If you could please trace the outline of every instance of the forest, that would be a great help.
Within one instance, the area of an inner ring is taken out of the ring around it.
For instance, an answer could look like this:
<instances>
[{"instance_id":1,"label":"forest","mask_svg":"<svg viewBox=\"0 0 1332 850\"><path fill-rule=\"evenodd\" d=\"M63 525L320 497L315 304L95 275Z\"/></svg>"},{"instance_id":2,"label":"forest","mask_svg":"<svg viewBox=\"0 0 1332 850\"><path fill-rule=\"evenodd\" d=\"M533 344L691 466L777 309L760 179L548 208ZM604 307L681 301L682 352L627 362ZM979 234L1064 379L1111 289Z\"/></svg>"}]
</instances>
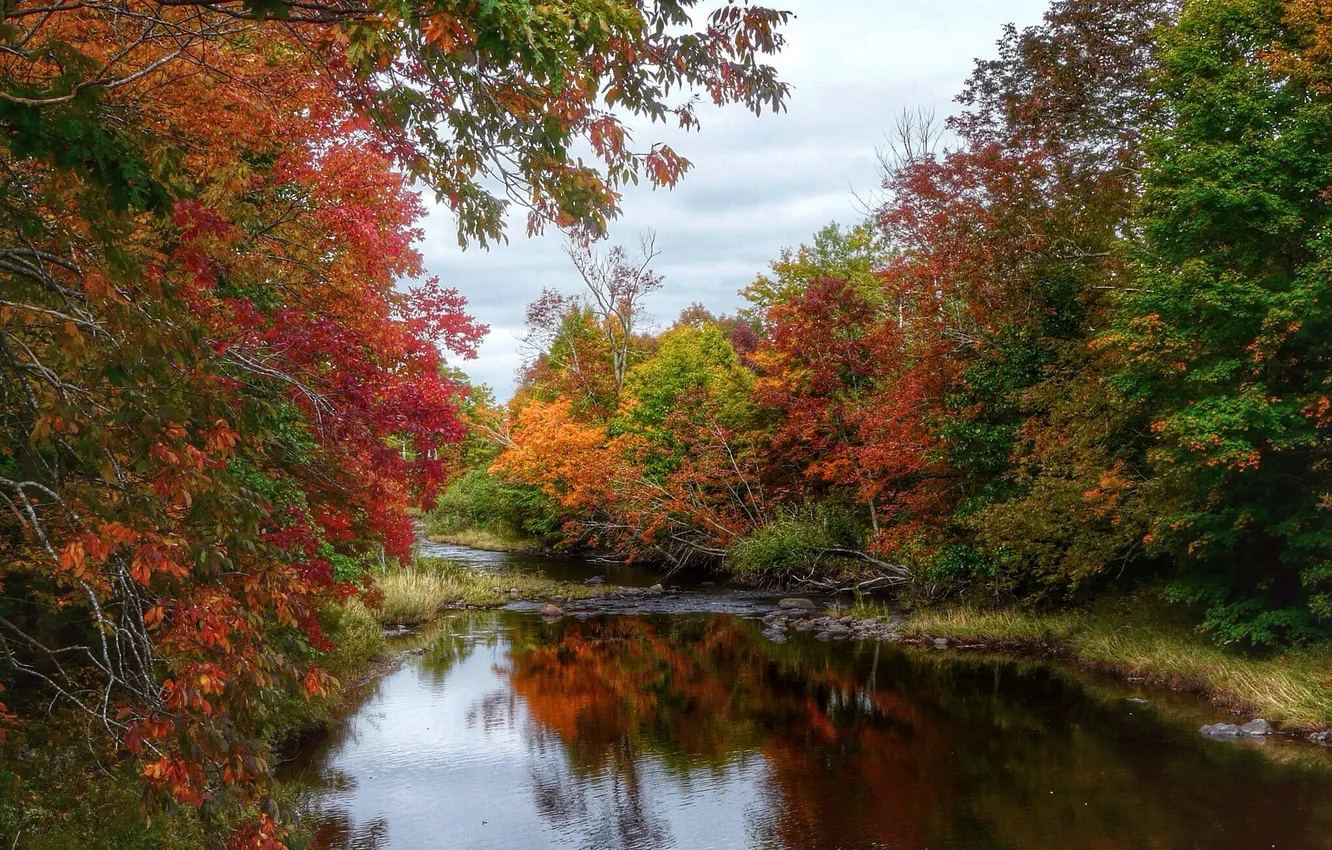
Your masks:
<instances>
[{"instance_id":1,"label":"forest","mask_svg":"<svg viewBox=\"0 0 1332 850\"><path fill-rule=\"evenodd\" d=\"M1039 26L1002 32L995 56L978 60L948 119L902 113L862 220L830 225L775 259L732 315L695 305L664 330L646 321L651 296L665 286L651 235L623 248L603 241L630 183L672 187L692 165L680 152L630 137L630 119L697 128L713 106L777 113L792 94L772 66L790 13L744 2L672 0L3 0L0 18L0 832L18 839L57 788L74 800L54 818L75 831L118 818L121 847L223 846L264 850L301 846L295 817L273 782L274 746L356 677L350 602L374 608L384 565L410 560L417 511L433 533L606 554L636 563L711 569L758 586L893 593L908 604L1063 609L1130 588L1155 588L1215 644L1267 655L1332 639L1332 151L1332 8L1320 0L1056 0ZM567 239L571 284L527 307L528 360L515 396L502 404L458 370L488 330L468 314L466 284L427 276L421 254L424 191L455 214L460 245L503 244L509 217Z\"/></svg>"},{"instance_id":2,"label":"forest","mask_svg":"<svg viewBox=\"0 0 1332 850\"><path fill-rule=\"evenodd\" d=\"M1322 482L1328 470L1332 349L1327 349L1332 118L1327 10L1315 3L1071 1L1055 3L1040 27L1005 32L996 58L978 61L945 127L913 112L901 115L883 157L883 185L864 221L829 226L781 256L742 293L748 306L721 317L698 304L659 334L640 328L645 302L665 282L650 269L655 247L599 249L573 240L568 251L583 290L546 293L527 310L528 340L534 350L516 397L501 409L478 395L471 404L471 470L449 486L432 521L444 535L469 526L680 564L707 562L755 582L868 590L893 587L924 601L1067 606L1112 589L1150 584L1198 615L1198 626L1222 643L1267 648L1327 638L1332 619L1332 499Z\"/></svg>"}]
</instances>

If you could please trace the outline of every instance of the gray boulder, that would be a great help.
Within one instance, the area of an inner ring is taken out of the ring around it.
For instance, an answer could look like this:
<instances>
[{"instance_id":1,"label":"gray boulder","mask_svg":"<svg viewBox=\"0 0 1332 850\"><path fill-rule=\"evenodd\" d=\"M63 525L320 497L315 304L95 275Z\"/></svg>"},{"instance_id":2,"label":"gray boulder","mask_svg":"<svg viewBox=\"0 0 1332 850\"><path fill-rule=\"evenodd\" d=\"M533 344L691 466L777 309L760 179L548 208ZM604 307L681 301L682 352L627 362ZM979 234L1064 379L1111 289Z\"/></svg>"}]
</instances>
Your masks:
<instances>
[{"instance_id":1,"label":"gray boulder","mask_svg":"<svg viewBox=\"0 0 1332 850\"><path fill-rule=\"evenodd\" d=\"M779 601L779 608L786 610L798 610L813 611L817 607L814 602L806 598L785 598Z\"/></svg>"},{"instance_id":2,"label":"gray boulder","mask_svg":"<svg viewBox=\"0 0 1332 850\"><path fill-rule=\"evenodd\" d=\"M1241 726L1241 730L1246 736L1253 737L1263 737L1273 734L1274 730L1270 723L1263 719L1255 719Z\"/></svg>"},{"instance_id":3,"label":"gray boulder","mask_svg":"<svg viewBox=\"0 0 1332 850\"><path fill-rule=\"evenodd\" d=\"M544 617L561 617L565 615L565 611L552 603L546 603L540 610L540 614Z\"/></svg>"},{"instance_id":4,"label":"gray boulder","mask_svg":"<svg viewBox=\"0 0 1332 850\"><path fill-rule=\"evenodd\" d=\"M1236 724L1224 723L1204 725L1200 730L1201 734L1207 737L1215 739L1236 739L1244 736L1244 732L1242 728Z\"/></svg>"}]
</instances>

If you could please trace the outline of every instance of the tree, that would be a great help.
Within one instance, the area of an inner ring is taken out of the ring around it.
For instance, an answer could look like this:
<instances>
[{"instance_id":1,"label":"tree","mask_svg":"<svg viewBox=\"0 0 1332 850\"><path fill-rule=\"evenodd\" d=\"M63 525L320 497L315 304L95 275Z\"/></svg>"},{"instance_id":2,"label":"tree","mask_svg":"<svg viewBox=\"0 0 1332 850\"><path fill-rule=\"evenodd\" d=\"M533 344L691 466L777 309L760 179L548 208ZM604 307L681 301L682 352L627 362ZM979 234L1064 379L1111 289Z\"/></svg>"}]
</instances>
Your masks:
<instances>
[{"instance_id":1,"label":"tree","mask_svg":"<svg viewBox=\"0 0 1332 850\"><path fill-rule=\"evenodd\" d=\"M632 261L623 246L615 246L604 252L597 252L587 240L571 240L565 250L585 285L590 299L586 303L604 339L605 347L609 351L611 373L614 380L614 400L618 404L630 362L636 327L641 317L644 300L662 287L663 278L648 267L660 253L655 244L655 234L650 232L641 239L639 256Z\"/></svg>"},{"instance_id":2,"label":"tree","mask_svg":"<svg viewBox=\"0 0 1332 850\"><path fill-rule=\"evenodd\" d=\"M716 407L719 421L725 427L735 430L751 427L755 412L752 405L753 377L740 363L736 352L716 326L693 327L685 325L662 334L652 357L634 367L626 378L625 399L613 428L620 433L633 433L643 438L651 447L651 460L646 463L650 471L664 473L680 467L682 447L674 432L666 427L667 420L683 405L705 399Z\"/></svg>"},{"instance_id":3,"label":"tree","mask_svg":"<svg viewBox=\"0 0 1332 850\"><path fill-rule=\"evenodd\" d=\"M883 276L926 389L919 416L937 442L924 486L934 488L935 516L928 573L955 593L974 587L1033 594L1075 585L1136 549L1140 523L1130 520L1132 497L1105 514L1102 486L1114 481L1121 498L1137 484L1123 448L1135 423L1101 383L1113 367L1104 351L1091 351L1090 340L1107 324L1116 293L1133 286L1124 266L1122 244L1140 185L1142 137L1161 122L1159 101L1150 90L1156 35L1169 22L1175 4L1145 0L1070 0L1054 4L1039 26L1006 30L997 59L979 62L960 99L966 109L949 122L961 143L955 150L907 158L886 182L888 201L878 214L893 254ZM1124 430L1103 427L1113 420Z\"/></svg>"},{"instance_id":4,"label":"tree","mask_svg":"<svg viewBox=\"0 0 1332 850\"><path fill-rule=\"evenodd\" d=\"M688 164L664 146L633 152L621 122L628 113L695 124L695 100L674 93L697 83L717 102L779 108L786 91L760 57L779 48L785 13L729 3L691 33L692 0L639 7L615 2L450 4L125 1L113 4L12 4L4 11L0 68L0 473L0 682L19 723L45 714L49 700L96 721L92 746L142 770L152 806L182 804L213 811L262 801L269 771L264 738L281 694L322 694L334 685L318 663L332 647L321 621L330 604L365 586L364 561L382 550L403 557L412 539L406 507L429 501L448 474L440 448L461 439L460 387L441 371L440 348L468 357L485 329L468 318L460 294L420 277L417 178L434 188L458 215L460 239L499 238L506 196L528 208L530 229L549 221L599 230L616 210L617 187L641 174L669 186ZM265 806L231 840L235 846L276 847L284 827ZM569 154L580 139L597 151L600 172Z\"/></svg>"},{"instance_id":5,"label":"tree","mask_svg":"<svg viewBox=\"0 0 1332 850\"><path fill-rule=\"evenodd\" d=\"M1120 352L1124 363L1117 386L1151 416L1148 456L1154 473L1150 497L1153 519L1145 543L1178 564L1176 595L1206 603L1205 626L1223 641L1266 645L1324 635L1332 610L1332 533L1322 481L1330 459L1326 412L1332 355L1328 348L1329 255L1324 235L1332 217L1327 191L1332 183L1332 103L1316 75L1303 74L1297 57L1318 55L1302 5L1290 8L1267 0L1231 0L1187 6L1177 27L1164 38L1160 84L1172 121L1149 142L1145 197L1136 223L1144 238L1135 256L1137 288L1102 343Z\"/></svg>"},{"instance_id":6,"label":"tree","mask_svg":"<svg viewBox=\"0 0 1332 850\"><path fill-rule=\"evenodd\" d=\"M756 112L782 109L789 89L761 59L780 50L789 13L730 1L696 24L698 0L665 0L637 5L608 0L548 3L514 0L461 7L427 0L314 0L181 0L167 4L134 0L127 5L95 3L51 9L29 0L5 12L17 49L6 53L1 117L20 156L51 151L65 166L110 186L120 198L162 196L148 163L133 156L133 137L154 130L135 121L156 80L186 71L213 75L227 52L254 36L280 35L289 57L317 63L360 123L382 134L385 149L411 177L425 181L458 213L460 241L501 238L507 204L528 208L530 231L547 222L587 225L600 233L618 208L619 187L644 175L655 185L673 185L690 164L666 145L635 150L623 120L626 113L696 128L699 88L716 104L739 103ZM569 153L579 140L589 144L603 168L599 171Z\"/></svg>"}]
</instances>

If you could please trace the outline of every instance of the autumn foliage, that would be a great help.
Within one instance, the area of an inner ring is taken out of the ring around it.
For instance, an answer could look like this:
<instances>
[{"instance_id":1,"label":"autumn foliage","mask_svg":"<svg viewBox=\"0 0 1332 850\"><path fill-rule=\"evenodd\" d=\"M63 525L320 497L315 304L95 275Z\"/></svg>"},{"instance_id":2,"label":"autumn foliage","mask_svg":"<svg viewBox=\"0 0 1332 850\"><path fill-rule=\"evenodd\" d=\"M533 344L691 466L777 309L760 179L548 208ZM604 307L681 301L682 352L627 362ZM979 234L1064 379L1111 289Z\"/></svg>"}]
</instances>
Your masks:
<instances>
[{"instance_id":1,"label":"autumn foliage","mask_svg":"<svg viewBox=\"0 0 1332 850\"><path fill-rule=\"evenodd\" d=\"M444 356L471 357L482 334L457 290L422 274L419 180L455 212L464 242L501 238L508 198L523 198L532 231L548 223L598 230L617 209L619 185L640 175L670 186L689 164L668 148L631 149L621 122L630 113L695 125L695 102L668 100L676 87L702 86L715 102L779 109L786 91L759 58L780 48L783 13L746 5L727 5L689 34L691 1L644 9L617 2L569 3L187 2L8 3L0 16L0 396L0 689L0 735L10 735L53 707L88 739L88 750L134 761L144 781L147 812L182 805L217 814L263 802L270 775L267 735L283 698L325 695L338 686L320 662L335 647L324 627L329 604L369 589L368 559L407 556L412 538L406 508L430 503L455 468L465 390L444 367ZM229 839L232 847L280 847L286 829L280 811L265 805ZM596 166L566 153L576 139L593 146Z\"/></svg>"},{"instance_id":2,"label":"autumn foliage","mask_svg":"<svg viewBox=\"0 0 1332 850\"><path fill-rule=\"evenodd\" d=\"M870 217L850 229L831 226L780 258L743 293L751 306L730 317L691 307L673 329L633 344L622 392L571 393L575 369L589 377L607 357L579 328L596 317L578 310L535 356L511 408L512 436L493 469L510 484L537 487L564 512L566 543L592 543L669 561L708 560L761 580L861 588L903 582L922 597L1058 605L1134 581L1159 584L1221 642L1261 647L1325 638L1332 618L1326 471L1329 438L1326 220L1332 187L1327 3L1265 1L1059 0L1038 27L1005 30L995 58L978 61L944 133L923 114L903 114L884 159L882 194ZM680 339L709 332L731 343L724 352L696 343L692 361L680 360ZM549 411L559 411L562 444L546 444ZM723 381L708 377L733 368L745 378Z\"/></svg>"}]
</instances>

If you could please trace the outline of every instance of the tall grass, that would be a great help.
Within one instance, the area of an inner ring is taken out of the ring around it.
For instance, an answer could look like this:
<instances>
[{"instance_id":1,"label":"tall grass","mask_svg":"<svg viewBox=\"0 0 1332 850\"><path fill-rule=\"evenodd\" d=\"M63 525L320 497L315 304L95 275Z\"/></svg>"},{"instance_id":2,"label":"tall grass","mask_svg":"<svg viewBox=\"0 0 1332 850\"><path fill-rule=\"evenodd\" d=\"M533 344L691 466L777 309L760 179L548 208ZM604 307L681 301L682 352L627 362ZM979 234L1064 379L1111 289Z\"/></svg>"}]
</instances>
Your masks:
<instances>
[{"instance_id":1,"label":"tall grass","mask_svg":"<svg viewBox=\"0 0 1332 850\"><path fill-rule=\"evenodd\" d=\"M614 586L573 584L517 572L492 572L476 570L448 560L435 558L417 558L410 566L400 569L390 568L376 573L376 580L383 596L381 605L370 613L382 624L418 625L434 619L445 611L466 606L492 607L517 599L541 600L590 598L618 590Z\"/></svg>"},{"instance_id":2,"label":"tall grass","mask_svg":"<svg viewBox=\"0 0 1332 850\"><path fill-rule=\"evenodd\" d=\"M1291 731L1332 727L1332 643L1296 648L1274 656L1257 656L1219 645L1193 627L1189 619L1152 592L1105 600L1085 612L1045 614L1014 610L937 609L914 612L903 625L903 634L919 638L946 637L964 641L1060 647L1080 663L1175 688L1198 691L1229 707L1284 724ZM864 606L852 612L859 616L872 616L883 612Z\"/></svg>"},{"instance_id":3,"label":"tall grass","mask_svg":"<svg viewBox=\"0 0 1332 850\"><path fill-rule=\"evenodd\" d=\"M487 551L504 552L530 551L540 549L543 541L508 530L470 527L446 531L433 531L427 528L427 536L433 541Z\"/></svg>"}]
</instances>

